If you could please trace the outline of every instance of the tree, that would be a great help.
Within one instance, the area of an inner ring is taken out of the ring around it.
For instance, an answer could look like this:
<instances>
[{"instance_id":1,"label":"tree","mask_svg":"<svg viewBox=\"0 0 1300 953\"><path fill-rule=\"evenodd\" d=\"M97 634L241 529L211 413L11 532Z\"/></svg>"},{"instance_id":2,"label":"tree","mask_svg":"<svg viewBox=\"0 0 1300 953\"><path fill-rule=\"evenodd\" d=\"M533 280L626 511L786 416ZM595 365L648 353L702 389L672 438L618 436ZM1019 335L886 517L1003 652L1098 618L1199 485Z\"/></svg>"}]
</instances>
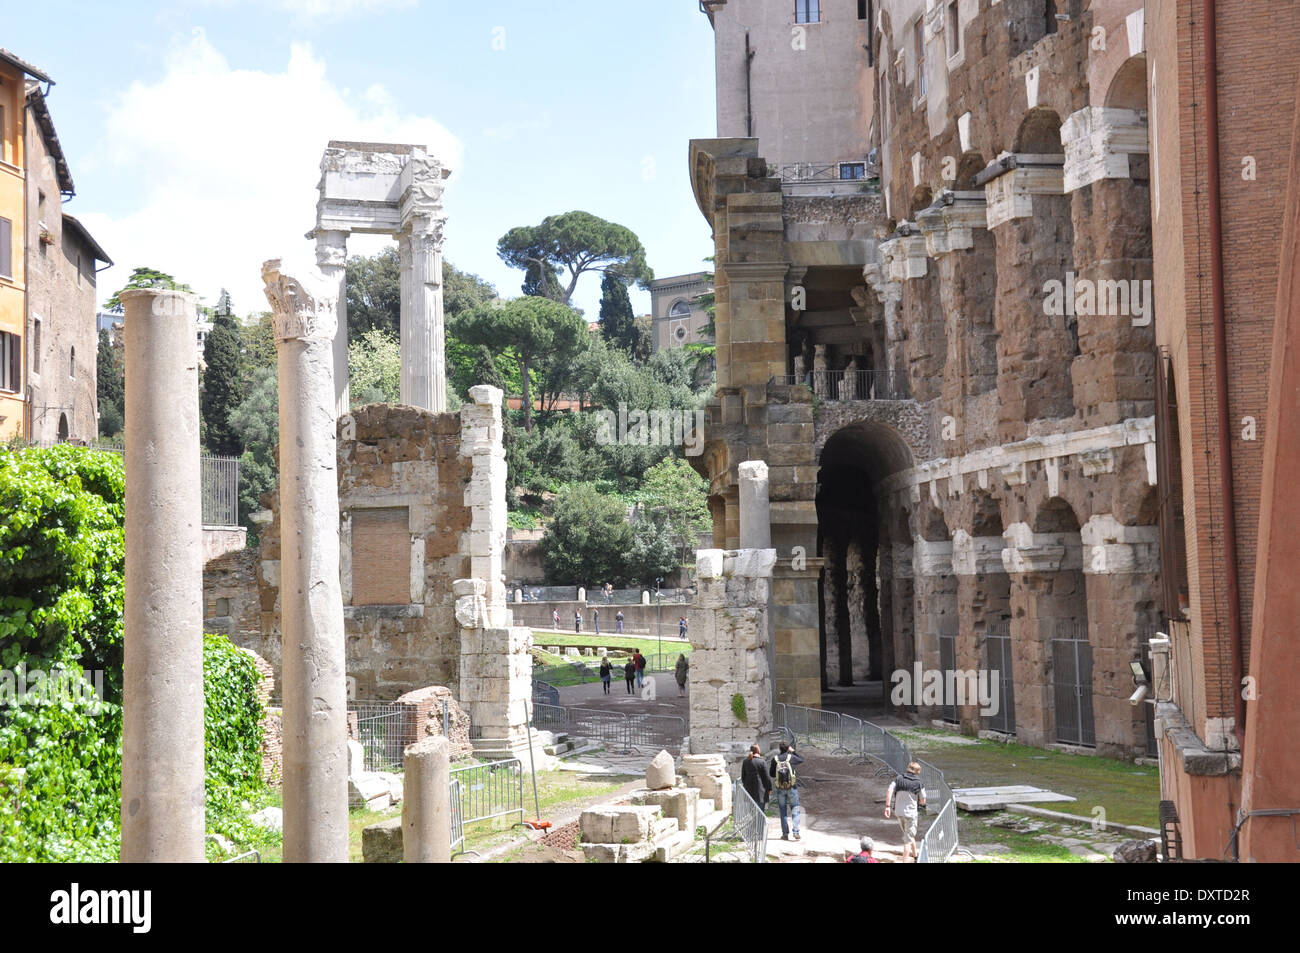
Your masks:
<instances>
[{"instance_id":1,"label":"tree","mask_svg":"<svg viewBox=\"0 0 1300 953\"><path fill-rule=\"evenodd\" d=\"M709 531L713 523L707 502L708 484L683 458L669 457L646 472L638 497L647 514L651 514L659 520L666 536L681 548L674 554L682 564L688 562L700 535Z\"/></svg>"},{"instance_id":2,"label":"tree","mask_svg":"<svg viewBox=\"0 0 1300 953\"><path fill-rule=\"evenodd\" d=\"M484 304L459 317L450 325L455 336L469 345L483 345L496 354L510 352L518 364L520 372L525 431L532 432L532 403L531 376L534 370L545 370L545 363L554 356L569 353L580 347L587 335L586 324L573 310L560 303L541 297L525 297L501 304Z\"/></svg>"},{"instance_id":3,"label":"tree","mask_svg":"<svg viewBox=\"0 0 1300 953\"><path fill-rule=\"evenodd\" d=\"M241 335L233 317L226 311L218 310L214 316L212 329L207 336L204 348L204 370L200 404L206 447L212 454L224 456L237 456L244 450L240 432L232 427L229 419L231 412L239 403L243 394L241 347ZM223 296L228 303L228 295L223 291Z\"/></svg>"},{"instance_id":4,"label":"tree","mask_svg":"<svg viewBox=\"0 0 1300 953\"><path fill-rule=\"evenodd\" d=\"M539 225L515 227L498 241L498 254L507 264L525 271L524 293L529 296L544 296L568 305L581 276L590 271L615 272L626 282L636 281L644 287L654 276L646 261L646 252L639 239L630 229L582 211L573 211L548 217Z\"/></svg>"},{"instance_id":5,"label":"tree","mask_svg":"<svg viewBox=\"0 0 1300 953\"><path fill-rule=\"evenodd\" d=\"M400 343L394 334L379 328L371 328L349 343L349 376L353 408L370 403L396 403L400 401L401 358L400 353Z\"/></svg>"},{"instance_id":6,"label":"tree","mask_svg":"<svg viewBox=\"0 0 1300 953\"><path fill-rule=\"evenodd\" d=\"M263 366L254 370L244 396L229 418L231 424L243 437L245 450L240 459L239 511L242 524L249 530L249 546L256 545L257 529L249 517L261 509L261 495L274 488L277 477L275 450L278 440L278 393L276 368Z\"/></svg>"},{"instance_id":7,"label":"tree","mask_svg":"<svg viewBox=\"0 0 1300 953\"><path fill-rule=\"evenodd\" d=\"M243 384L246 388L251 381L254 370L263 367L277 368L278 356L275 341L273 316L271 312L259 312L255 320L249 319L240 325Z\"/></svg>"},{"instance_id":8,"label":"tree","mask_svg":"<svg viewBox=\"0 0 1300 953\"><path fill-rule=\"evenodd\" d=\"M358 338L372 328L378 328L395 335L400 333L400 261L396 248L388 247L375 256L353 256L347 260L345 272L347 307L347 320L349 339Z\"/></svg>"},{"instance_id":9,"label":"tree","mask_svg":"<svg viewBox=\"0 0 1300 953\"><path fill-rule=\"evenodd\" d=\"M105 302L105 309L112 312L120 313L124 310L120 298L121 292L126 290L156 288L192 292L191 287L187 284L178 283L171 275L146 267L139 267L134 269L126 284Z\"/></svg>"},{"instance_id":10,"label":"tree","mask_svg":"<svg viewBox=\"0 0 1300 953\"><path fill-rule=\"evenodd\" d=\"M612 271L606 271L602 279L602 295L599 308L600 331L604 340L611 345L619 348L631 355L637 348L640 337L626 283L620 275Z\"/></svg>"},{"instance_id":11,"label":"tree","mask_svg":"<svg viewBox=\"0 0 1300 953\"><path fill-rule=\"evenodd\" d=\"M632 544L632 530L626 520L626 507L618 497L601 493L590 483L574 483L563 488L555 501L552 520L541 543L544 570L550 584L590 584L596 580L614 579L620 581L626 578L625 556Z\"/></svg>"},{"instance_id":12,"label":"tree","mask_svg":"<svg viewBox=\"0 0 1300 953\"><path fill-rule=\"evenodd\" d=\"M124 425L124 378L123 371L117 360L107 330L101 328L98 333L97 363L97 398L99 413L99 432L101 436L112 437L121 433Z\"/></svg>"}]
</instances>

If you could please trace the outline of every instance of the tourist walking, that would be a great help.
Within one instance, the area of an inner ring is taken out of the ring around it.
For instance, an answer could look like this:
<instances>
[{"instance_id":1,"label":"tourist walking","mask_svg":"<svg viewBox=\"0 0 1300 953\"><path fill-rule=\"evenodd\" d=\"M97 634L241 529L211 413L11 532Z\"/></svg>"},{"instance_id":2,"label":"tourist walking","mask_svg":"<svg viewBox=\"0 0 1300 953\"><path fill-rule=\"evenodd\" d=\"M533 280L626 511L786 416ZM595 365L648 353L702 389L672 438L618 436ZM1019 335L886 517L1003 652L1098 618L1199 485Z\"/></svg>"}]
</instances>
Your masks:
<instances>
[{"instance_id":1,"label":"tourist walking","mask_svg":"<svg viewBox=\"0 0 1300 953\"><path fill-rule=\"evenodd\" d=\"M637 689L644 687L644 673L646 665L646 658L640 653L639 649L635 649L632 659L635 666Z\"/></svg>"},{"instance_id":2,"label":"tourist walking","mask_svg":"<svg viewBox=\"0 0 1300 953\"><path fill-rule=\"evenodd\" d=\"M594 630L596 635L600 635L599 624L599 609L594 607L593 606L592 615Z\"/></svg>"},{"instance_id":3,"label":"tourist walking","mask_svg":"<svg viewBox=\"0 0 1300 953\"><path fill-rule=\"evenodd\" d=\"M765 811L767 802L772 786L766 765L762 758L758 744L753 744L741 766L741 782L744 789L759 807Z\"/></svg>"},{"instance_id":4,"label":"tourist walking","mask_svg":"<svg viewBox=\"0 0 1300 953\"><path fill-rule=\"evenodd\" d=\"M558 631L560 628L560 619L558 611L558 608L553 608L553 627Z\"/></svg>"},{"instance_id":5,"label":"tourist walking","mask_svg":"<svg viewBox=\"0 0 1300 953\"><path fill-rule=\"evenodd\" d=\"M684 654L679 654L675 669L675 678L679 688L679 695L684 696L686 693L686 686L689 668L689 663Z\"/></svg>"},{"instance_id":6,"label":"tourist walking","mask_svg":"<svg viewBox=\"0 0 1300 953\"><path fill-rule=\"evenodd\" d=\"M580 610L575 609L575 633L581 633L582 629L582 616Z\"/></svg>"},{"instance_id":7,"label":"tourist walking","mask_svg":"<svg viewBox=\"0 0 1300 953\"><path fill-rule=\"evenodd\" d=\"M610 690L612 674L612 667L608 657L602 658L599 671L604 695L610 695Z\"/></svg>"},{"instance_id":8,"label":"tourist walking","mask_svg":"<svg viewBox=\"0 0 1300 953\"><path fill-rule=\"evenodd\" d=\"M800 812L796 766L803 763L803 759L794 749L794 745L783 741L779 744L779 752L771 761L770 772L776 796L782 830L782 839L787 840L792 836L795 841L800 840L799 826Z\"/></svg>"},{"instance_id":9,"label":"tourist walking","mask_svg":"<svg viewBox=\"0 0 1300 953\"><path fill-rule=\"evenodd\" d=\"M868 836L863 836L860 840L860 852L856 854L845 854L845 862L850 863L879 863L878 859L874 857L873 853L874 847L874 842L872 838Z\"/></svg>"},{"instance_id":10,"label":"tourist walking","mask_svg":"<svg viewBox=\"0 0 1300 953\"><path fill-rule=\"evenodd\" d=\"M686 640L688 626L686 618L684 616L679 619L679 638Z\"/></svg>"},{"instance_id":11,"label":"tourist walking","mask_svg":"<svg viewBox=\"0 0 1300 953\"><path fill-rule=\"evenodd\" d=\"M607 582L604 586L604 593L606 603L611 603L612 601L613 588L611 583Z\"/></svg>"},{"instance_id":12,"label":"tourist walking","mask_svg":"<svg viewBox=\"0 0 1300 953\"><path fill-rule=\"evenodd\" d=\"M629 694L633 694L633 687L637 671L633 661L630 658L624 667L627 692Z\"/></svg>"},{"instance_id":13,"label":"tourist walking","mask_svg":"<svg viewBox=\"0 0 1300 953\"><path fill-rule=\"evenodd\" d=\"M615 618L616 622L616 631L619 635L623 633L623 629L624 617L623 613L620 609L616 614Z\"/></svg>"},{"instance_id":14,"label":"tourist walking","mask_svg":"<svg viewBox=\"0 0 1300 953\"><path fill-rule=\"evenodd\" d=\"M884 816L888 819L891 815L891 808L897 794L897 805L893 807L893 813L898 819L903 836L903 862L917 857L916 839L918 820L918 805L923 808L926 804L924 784L920 778L921 767L918 762L910 762L904 774L891 781L886 792Z\"/></svg>"}]
</instances>

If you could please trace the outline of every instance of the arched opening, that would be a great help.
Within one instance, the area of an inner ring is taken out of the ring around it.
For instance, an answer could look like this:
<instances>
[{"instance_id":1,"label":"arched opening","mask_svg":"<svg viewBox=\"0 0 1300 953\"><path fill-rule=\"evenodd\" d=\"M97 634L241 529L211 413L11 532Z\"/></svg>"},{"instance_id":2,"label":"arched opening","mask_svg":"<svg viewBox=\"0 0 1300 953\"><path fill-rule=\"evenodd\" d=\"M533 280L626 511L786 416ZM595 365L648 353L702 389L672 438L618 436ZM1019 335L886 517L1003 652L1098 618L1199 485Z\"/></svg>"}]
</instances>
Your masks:
<instances>
[{"instance_id":1,"label":"arched opening","mask_svg":"<svg viewBox=\"0 0 1300 953\"><path fill-rule=\"evenodd\" d=\"M1014 152L1026 154L1056 155L1064 153L1060 134L1061 120L1055 111L1047 107L1036 107L1028 112L1020 125L1015 142Z\"/></svg>"},{"instance_id":2,"label":"arched opening","mask_svg":"<svg viewBox=\"0 0 1300 953\"><path fill-rule=\"evenodd\" d=\"M911 198L909 216L914 217L919 212L930 206L933 200L933 191L929 186L923 185L914 189Z\"/></svg>"},{"instance_id":3,"label":"arched opening","mask_svg":"<svg viewBox=\"0 0 1300 953\"><path fill-rule=\"evenodd\" d=\"M964 614L958 659L961 669L977 668L988 675L984 688L990 689L989 704L963 712L963 721L970 727L995 731L1009 735L1015 734L1014 694L1014 667L1011 634L1011 598L1010 579L1002 560L1004 522L998 501L989 493L977 490L972 494L970 504L970 556L963 561L968 575L959 576L959 603Z\"/></svg>"},{"instance_id":4,"label":"arched opening","mask_svg":"<svg viewBox=\"0 0 1300 953\"><path fill-rule=\"evenodd\" d=\"M880 681L892 661L893 616L898 594L892 590L882 598L882 587L891 587L896 570L888 527L881 514L889 514L888 504L878 496L880 483L887 475L912 466L911 452L897 432L881 423L861 422L844 427L829 438L821 454L817 496L818 544L823 566L820 584L820 632L823 688L827 690Z\"/></svg>"},{"instance_id":5,"label":"arched opening","mask_svg":"<svg viewBox=\"0 0 1300 953\"><path fill-rule=\"evenodd\" d=\"M1108 108L1142 111L1148 110L1147 67L1145 54L1139 54L1125 61L1116 73L1106 94L1105 105Z\"/></svg>"},{"instance_id":6,"label":"arched opening","mask_svg":"<svg viewBox=\"0 0 1300 953\"><path fill-rule=\"evenodd\" d=\"M69 441L70 434L68 421L66 413L61 413L59 418L57 432L57 438L60 443Z\"/></svg>"},{"instance_id":7,"label":"arched opening","mask_svg":"<svg viewBox=\"0 0 1300 953\"><path fill-rule=\"evenodd\" d=\"M968 191L976 189L975 180L976 175L985 168L986 164L980 152L968 151L962 155L958 163L953 187L954 191Z\"/></svg>"}]
</instances>

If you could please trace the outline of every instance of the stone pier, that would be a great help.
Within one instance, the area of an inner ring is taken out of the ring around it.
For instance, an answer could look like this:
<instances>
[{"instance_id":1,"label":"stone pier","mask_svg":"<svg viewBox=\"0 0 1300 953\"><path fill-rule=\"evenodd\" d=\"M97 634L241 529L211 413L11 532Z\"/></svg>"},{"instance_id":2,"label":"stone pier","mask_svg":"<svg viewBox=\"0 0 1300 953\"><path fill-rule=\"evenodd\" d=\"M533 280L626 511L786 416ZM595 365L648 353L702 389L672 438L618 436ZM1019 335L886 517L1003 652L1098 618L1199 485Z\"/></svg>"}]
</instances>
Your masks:
<instances>
[{"instance_id":1,"label":"stone pier","mask_svg":"<svg viewBox=\"0 0 1300 953\"><path fill-rule=\"evenodd\" d=\"M195 296L173 291L123 290L126 375L131 382L125 406L126 513L121 848L122 862L203 862L205 821L203 669L202 664L203 582L197 351L194 338Z\"/></svg>"},{"instance_id":2,"label":"stone pier","mask_svg":"<svg viewBox=\"0 0 1300 953\"><path fill-rule=\"evenodd\" d=\"M278 260L270 260L262 267L267 297L274 312L279 366L281 580L284 786L284 859L288 862L348 862L348 822L346 694L344 627L339 567L339 517L333 346L337 317L337 285L312 269L285 275Z\"/></svg>"}]
</instances>

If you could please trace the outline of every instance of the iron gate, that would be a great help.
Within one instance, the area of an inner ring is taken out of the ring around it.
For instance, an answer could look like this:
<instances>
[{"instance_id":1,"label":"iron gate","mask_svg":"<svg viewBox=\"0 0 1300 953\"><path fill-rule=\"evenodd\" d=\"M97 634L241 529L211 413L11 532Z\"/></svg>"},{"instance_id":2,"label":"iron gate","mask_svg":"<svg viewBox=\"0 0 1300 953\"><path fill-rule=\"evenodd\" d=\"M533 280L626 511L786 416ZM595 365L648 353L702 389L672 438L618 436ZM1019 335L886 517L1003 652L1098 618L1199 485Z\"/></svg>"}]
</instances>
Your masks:
<instances>
[{"instance_id":1,"label":"iron gate","mask_svg":"<svg viewBox=\"0 0 1300 953\"><path fill-rule=\"evenodd\" d=\"M956 635L939 633L938 638L940 669L944 676L943 702L941 708L941 716L944 722L955 724L960 721L955 691L949 691L949 686L954 684L948 674L956 671Z\"/></svg>"},{"instance_id":2,"label":"iron gate","mask_svg":"<svg viewBox=\"0 0 1300 953\"><path fill-rule=\"evenodd\" d=\"M985 725L987 729L1007 734L1015 734L1014 689L1014 676L1009 622L989 624L985 635L986 667L990 679L996 679L998 686L998 706L995 712L985 717Z\"/></svg>"},{"instance_id":3,"label":"iron gate","mask_svg":"<svg viewBox=\"0 0 1300 953\"><path fill-rule=\"evenodd\" d=\"M1086 637L1053 638L1053 661L1056 727L1057 742L1091 747L1095 745L1092 693L1092 679L1093 667L1091 646Z\"/></svg>"}]
</instances>

